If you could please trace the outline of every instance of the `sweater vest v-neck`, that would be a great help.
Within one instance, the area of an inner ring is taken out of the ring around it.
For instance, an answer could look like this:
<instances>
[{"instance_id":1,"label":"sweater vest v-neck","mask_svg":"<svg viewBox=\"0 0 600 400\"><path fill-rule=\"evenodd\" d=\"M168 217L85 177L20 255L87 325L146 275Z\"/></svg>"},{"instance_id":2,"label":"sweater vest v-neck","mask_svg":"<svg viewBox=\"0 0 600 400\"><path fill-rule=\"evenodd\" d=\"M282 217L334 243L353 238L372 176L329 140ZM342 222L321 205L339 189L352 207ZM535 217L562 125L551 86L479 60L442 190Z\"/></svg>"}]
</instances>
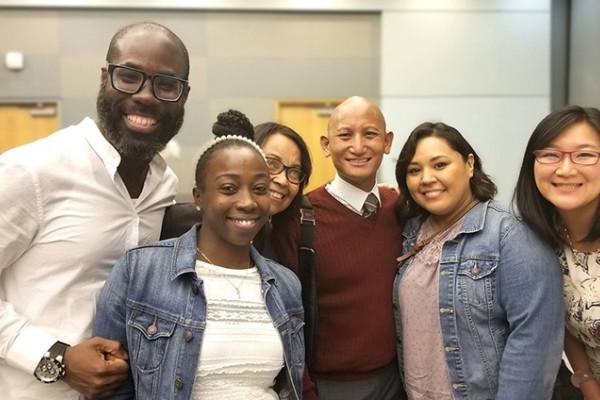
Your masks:
<instances>
[{"instance_id":1,"label":"sweater vest v-neck","mask_svg":"<svg viewBox=\"0 0 600 400\"><path fill-rule=\"evenodd\" d=\"M393 213L398 194L390 189L380 189L381 205L375 216L367 219L349 209L329 194L322 186L308 195L315 211L316 224L314 237L315 261L318 301L318 323L316 355L311 374L324 379L339 380L359 380L373 375L396 360L395 333L392 300L393 282L397 266L396 258L400 255L402 247L401 227ZM298 231L297 226L285 235L280 231L277 235L276 251L282 264L297 268L294 243L297 243Z\"/></svg>"}]
</instances>

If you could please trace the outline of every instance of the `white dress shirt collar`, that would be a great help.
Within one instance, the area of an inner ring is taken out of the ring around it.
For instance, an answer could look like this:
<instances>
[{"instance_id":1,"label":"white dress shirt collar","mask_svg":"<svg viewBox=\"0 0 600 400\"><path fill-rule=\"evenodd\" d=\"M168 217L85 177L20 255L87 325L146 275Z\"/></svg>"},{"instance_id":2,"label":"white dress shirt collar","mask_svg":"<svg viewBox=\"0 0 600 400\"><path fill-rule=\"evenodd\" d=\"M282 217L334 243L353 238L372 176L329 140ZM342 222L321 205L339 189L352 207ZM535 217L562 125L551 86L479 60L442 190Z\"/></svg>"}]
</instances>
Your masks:
<instances>
[{"instance_id":1,"label":"white dress shirt collar","mask_svg":"<svg viewBox=\"0 0 600 400\"><path fill-rule=\"evenodd\" d=\"M94 121L87 116L79 125L84 129L84 136L92 149L100 159L106 168L115 184L119 181L125 186L117 172L118 167L121 161L121 157L119 153L105 137L99 129ZM150 162L143 190L137 200L139 200L151 190L155 187L154 183L161 180L167 168L166 162L160 154L156 154Z\"/></svg>"},{"instance_id":2,"label":"white dress shirt collar","mask_svg":"<svg viewBox=\"0 0 600 400\"><path fill-rule=\"evenodd\" d=\"M381 200L377 184L377 181L369 193L362 190L341 178L337 173L335 177L326 187L326 190L339 201L354 212L360 214L364 203L368 195L372 193L375 195L381 205Z\"/></svg>"}]
</instances>

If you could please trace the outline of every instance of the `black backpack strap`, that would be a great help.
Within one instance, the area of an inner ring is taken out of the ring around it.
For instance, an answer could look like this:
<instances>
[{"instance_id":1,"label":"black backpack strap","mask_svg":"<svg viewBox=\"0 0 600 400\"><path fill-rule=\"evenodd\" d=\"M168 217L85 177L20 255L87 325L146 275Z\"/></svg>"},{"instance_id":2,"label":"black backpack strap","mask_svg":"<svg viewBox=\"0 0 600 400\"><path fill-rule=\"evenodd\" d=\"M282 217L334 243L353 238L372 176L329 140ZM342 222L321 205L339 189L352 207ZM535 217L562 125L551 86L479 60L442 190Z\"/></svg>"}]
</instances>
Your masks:
<instances>
[{"instance_id":1,"label":"black backpack strap","mask_svg":"<svg viewBox=\"0 0 600 400\"><path fill-rule=\"evenodd\" d=\"M316 278L315 274L314 261L315 251L313 247L314 235L314 230L316 223L313 206L306 196L301 197L300 212L300 237L298 249L298 275L302 285L302 298L305 316L305 324L304 331L306 355L306 365L310 368L314 360L314 356L316 353L316 332L318 316L317 303Z\"/></svg>"}]
</instances>

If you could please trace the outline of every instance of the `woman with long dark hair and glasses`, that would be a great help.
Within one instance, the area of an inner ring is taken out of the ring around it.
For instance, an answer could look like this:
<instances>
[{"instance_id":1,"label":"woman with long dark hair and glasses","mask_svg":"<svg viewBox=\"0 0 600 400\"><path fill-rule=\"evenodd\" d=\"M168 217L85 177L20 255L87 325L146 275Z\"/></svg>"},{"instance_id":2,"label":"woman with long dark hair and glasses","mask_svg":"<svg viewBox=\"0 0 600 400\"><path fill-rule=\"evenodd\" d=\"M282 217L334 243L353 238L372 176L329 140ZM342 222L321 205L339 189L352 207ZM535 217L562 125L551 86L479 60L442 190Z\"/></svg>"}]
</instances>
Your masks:
<instances>
[{"instance_id":1,"label":"woman with long dark hair and glasses","mask_svg":"<svg viewBox=\"0 0 600 400\"><path fill-rule=\"evenodd\" d=\"M548 115L537 125L528 142L514 196L514 203L523 219L542 238L556 249L564 279L564 297L566 308L566 331L564 349L573 370L571 381L574 386L580 389L586 399L600 399L600 161L600 109L569 106Z\"/></svg>"}]
</instances>

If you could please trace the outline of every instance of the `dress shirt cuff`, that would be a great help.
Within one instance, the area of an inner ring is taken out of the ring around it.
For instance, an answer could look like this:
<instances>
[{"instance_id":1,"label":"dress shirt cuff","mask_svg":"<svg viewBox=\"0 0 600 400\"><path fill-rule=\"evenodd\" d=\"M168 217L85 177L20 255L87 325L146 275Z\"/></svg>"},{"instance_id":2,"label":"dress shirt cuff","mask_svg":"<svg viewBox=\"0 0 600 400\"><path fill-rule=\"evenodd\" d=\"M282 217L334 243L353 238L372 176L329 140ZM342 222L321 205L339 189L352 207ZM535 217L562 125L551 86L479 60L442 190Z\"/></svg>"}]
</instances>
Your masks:
<instances>
[{"instance_id":1,"label":"dress shirt cuff","mask_svg":"<svg viewBox=\"0 0 600 400\"><path fill-rule=\"evenodd\" d=\"M41 359L48 350L58 339L39 328L30 325L24 327L19 333L6 355L6 361L10 366L15 367L32 374L39 363Z\"/></svg>"}]
</instances>

